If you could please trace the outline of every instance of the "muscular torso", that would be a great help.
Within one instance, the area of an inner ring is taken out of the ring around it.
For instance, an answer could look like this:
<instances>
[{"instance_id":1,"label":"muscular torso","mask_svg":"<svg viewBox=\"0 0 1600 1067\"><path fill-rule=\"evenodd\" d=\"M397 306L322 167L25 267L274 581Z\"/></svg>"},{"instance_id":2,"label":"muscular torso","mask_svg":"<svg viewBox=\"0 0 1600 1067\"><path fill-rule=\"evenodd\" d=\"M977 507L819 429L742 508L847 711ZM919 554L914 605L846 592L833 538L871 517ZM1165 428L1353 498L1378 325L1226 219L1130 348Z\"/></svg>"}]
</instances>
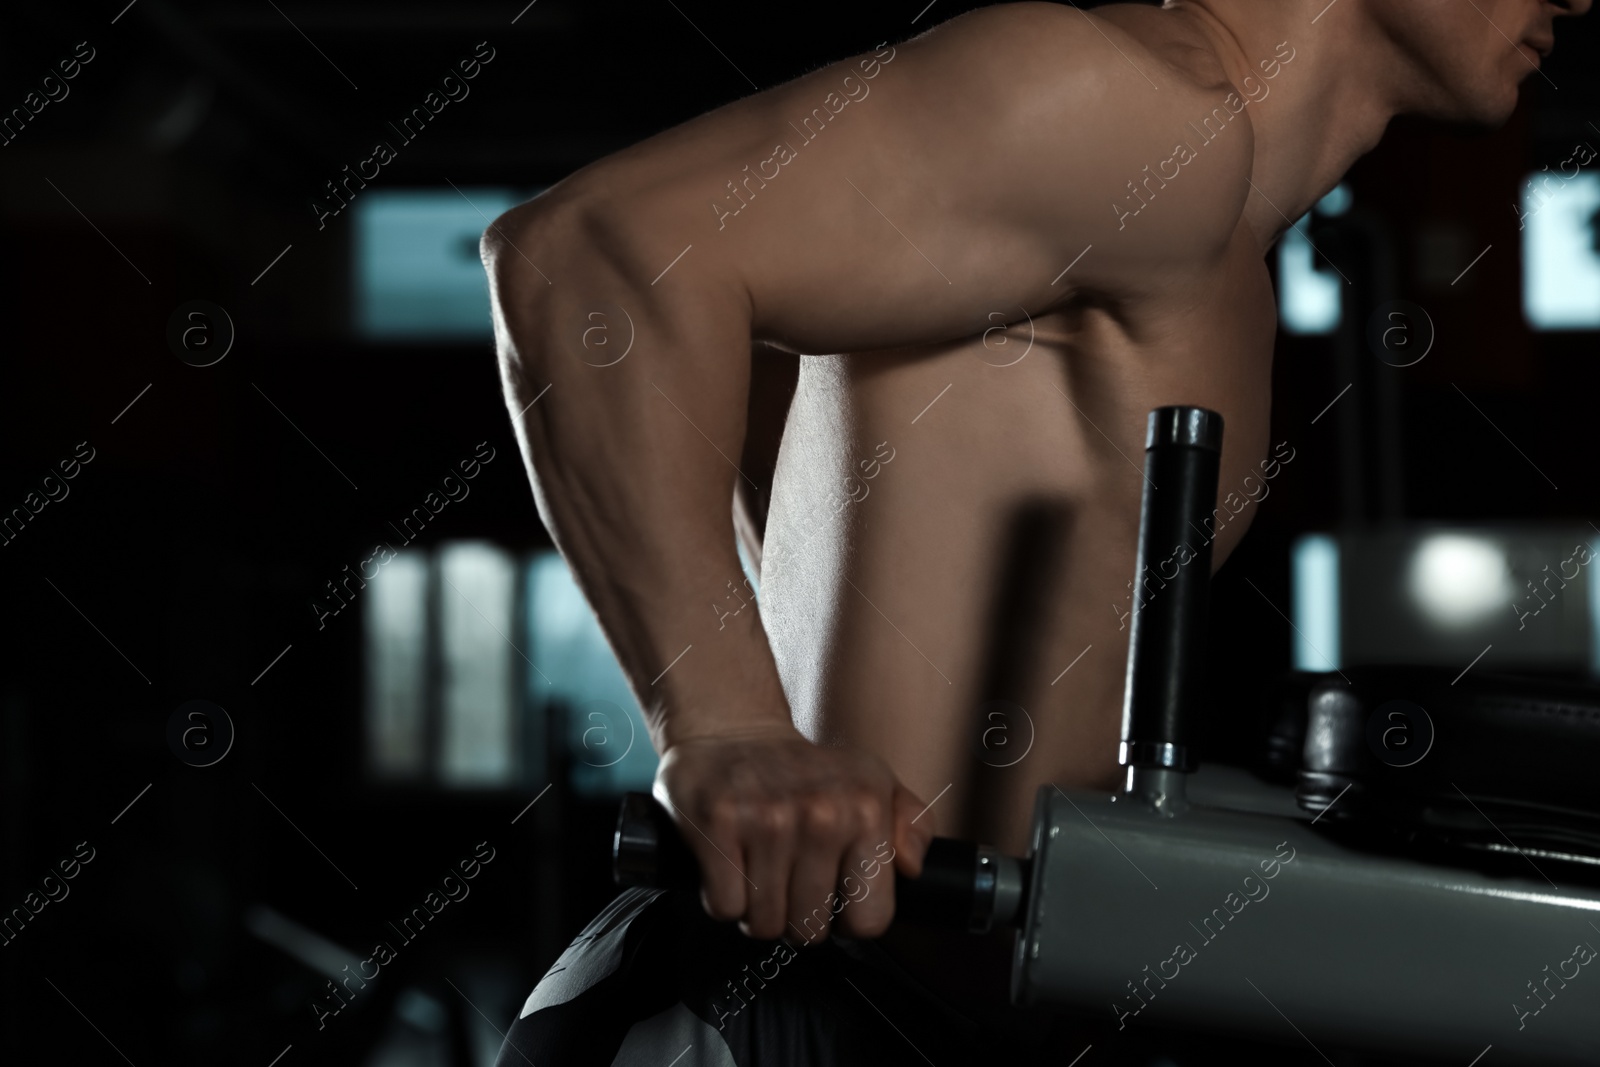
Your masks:
<instances>
[{"instance_id":1,"label":"muscular torso","mask_svg":"<svg viewBox=\"0 0 1600 1067\"><path fill-rule=\"evenodd\" d=\"M1274 305L1260 249L1241 227L1221 264L1175 265L1160 292L1131 302L1085 294L1063 307L960 342L905 350L804 358L779 458L766 534L762 612L797 723L816 742L848 742L877 752L925 801L940 797L928 814L941 835L971 837L1023 853L1034 792L1040 784L1108 788L1114 784L1139 514L1146 413L1157 405L1196 404L1222 412L1227 427L1220 485L1237 486L1267 453ZM1222 563L1248 524L1248 511L1224 527L1214 546L1214 566Z\"/></svg>"},{"instance_id":2,"label":"muscular torso","mask_svg":"<svg viewBox=\"0 0 1600 1067\"><path fill-rule=\"evenodd\" d=\"M926 802L935 833L990 843L1016 856L1027 853L1035 791L1046 782L1066 788L1114 788L1141 497L1145 415L1156 406L1191 403L1219 411L1226 426L1219 496L1240 485L1267 454L1275 303L1259 244L1240 223L1222 261L1175 264L1157 292L1124 303L1116 294L1082 295L1061 308L961 342L891 351L803 357L774 478L763 560L762 614L797 725L816 743L849 743L875 752ZM881 944L950 1003L978 1013L1003 1011L1012 947L1005 931L985 937L896 925ZM1213 566L1220 566L1246 529L1254 509L1246 508L1215 537Z\"/></svg>"}]
</instances>

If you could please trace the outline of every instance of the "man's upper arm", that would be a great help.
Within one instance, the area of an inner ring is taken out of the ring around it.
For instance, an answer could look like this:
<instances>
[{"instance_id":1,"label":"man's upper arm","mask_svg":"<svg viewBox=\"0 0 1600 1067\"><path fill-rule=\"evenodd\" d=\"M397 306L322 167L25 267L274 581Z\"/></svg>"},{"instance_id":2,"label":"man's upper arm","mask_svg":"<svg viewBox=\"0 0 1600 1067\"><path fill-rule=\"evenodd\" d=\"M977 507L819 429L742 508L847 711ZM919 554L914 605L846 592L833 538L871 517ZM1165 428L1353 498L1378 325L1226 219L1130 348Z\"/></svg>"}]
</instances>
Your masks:
<instances>
[{"instance_id":1,"label":"man's upper arm","mask_svg":"<svg viewBox=\"0 0 1600 1067\"><path fill-rule=\"evenodd\" d=\"M998 6L959 17L910 42L837 63L694 119L595 164L573 179L583 199L604 219L614 253L661 304L694 300L698 286L717 281L747 294L752 334L798 351L822 353L910 344L975 333L994 323L987 315L1025 305L1039 311L1065 296L1073 283L1105 275L1150 235L1120 235L1111 203L1171 139L1170 107L1106 37L1079 10L1030 3ZM1090 243L1105 249L1064 284L1053 284L1066 266Z\"/></svg>"}]
</instances>

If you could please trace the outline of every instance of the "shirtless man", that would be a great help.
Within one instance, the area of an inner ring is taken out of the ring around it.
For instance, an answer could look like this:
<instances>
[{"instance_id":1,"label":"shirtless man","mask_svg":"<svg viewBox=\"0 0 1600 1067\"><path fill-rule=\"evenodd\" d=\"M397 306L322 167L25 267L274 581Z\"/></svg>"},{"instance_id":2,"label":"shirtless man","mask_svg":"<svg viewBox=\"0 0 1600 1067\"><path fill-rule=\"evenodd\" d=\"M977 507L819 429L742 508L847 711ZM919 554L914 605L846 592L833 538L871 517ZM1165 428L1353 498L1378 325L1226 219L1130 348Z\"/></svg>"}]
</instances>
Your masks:
<instances>
[{"instance_id":1,"label":"shirtless man","mask_svg":"<svg viewBox=\"0 0 1600 1067\"><path fill-rule=\"evenodd\" d=\"M1146 412L1164 404L1200 404L1225 416L1224 493L1269 461L1269 384L1276 311L1264 254L1404 112L1482 127L1503 123L1551 43L1555 18L1585 13L1592 0L1169 0L1164 8L1010 3L962 15L910 41L837 63L718 109L592 164L498 220L485 235L503 380L540 509L632 681L662 758L656 787L703 867L703 908L760 940L795 935L848 874L893 851L893 870L914 876L930 835L971 837L1022 854L1038 785L1113 789L1128 631L1121 617L1134 567ZM1027 674L986 693L986 637L1009 526L1020 509L1043 504L1062 516L1060 564L1045 575ZM777 439L770 426L749 423L768 378L798 353L798 376L770 483L758 611L745 611L729 499L764 500L762 442ZM997 696L1025 708L1033 747L1012 767L981 758L979 704ZM890 928L893 874L837 915L838 932L870 940ZM907 933L889 947L912 972L956 996ZM1248 515L1217 537L1213 564L1220 566L1248 525Z\"/></svg>"}]
</instances>

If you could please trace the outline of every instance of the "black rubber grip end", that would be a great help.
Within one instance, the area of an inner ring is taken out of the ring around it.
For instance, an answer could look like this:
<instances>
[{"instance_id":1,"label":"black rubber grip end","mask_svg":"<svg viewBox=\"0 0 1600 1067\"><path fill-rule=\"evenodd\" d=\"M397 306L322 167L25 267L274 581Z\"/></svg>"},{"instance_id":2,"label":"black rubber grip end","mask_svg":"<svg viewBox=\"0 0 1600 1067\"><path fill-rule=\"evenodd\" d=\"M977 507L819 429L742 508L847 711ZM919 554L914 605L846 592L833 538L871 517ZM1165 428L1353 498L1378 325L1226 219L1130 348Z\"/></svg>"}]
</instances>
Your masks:
<instances>
[{"instance_id":1,"label":"black rubber grip end","mask_svg":"<svg viewBox=\"0 0 1600 1067\"><path fill-rule=\"evenodd\" d=\"M920 877L914 880L896 877L896 919L939 928L965 929L971 921L974 908L975 881L979 848L975 842L935 837L926 852Z\"/></svg>"},{"instance_id":2,"label":"black rubber grip end","mask_svg":"<svg viewBox=\"0 0 1600 1067\"><path fill-rule=\"evenodd\" d=\"M698 888L700 879L697 862L665 809L646 793L626 793L620 809L613 844L613 874L617 885L689 889Z\"/></svg>"},{"instance_id":3,"label":"black rubber grip end","mask_svg":"<svg viewBox=\"0 0 1600 1067\"><path fill-rule=\"evenodd\" d=\"M1193 406L1169 406L1154 409L1149 413L1147 425L1146 450L1168 445L1206 449L1220 454L1223 436L1223 417L1216 412Z\"/></svg>"}]
</instances>

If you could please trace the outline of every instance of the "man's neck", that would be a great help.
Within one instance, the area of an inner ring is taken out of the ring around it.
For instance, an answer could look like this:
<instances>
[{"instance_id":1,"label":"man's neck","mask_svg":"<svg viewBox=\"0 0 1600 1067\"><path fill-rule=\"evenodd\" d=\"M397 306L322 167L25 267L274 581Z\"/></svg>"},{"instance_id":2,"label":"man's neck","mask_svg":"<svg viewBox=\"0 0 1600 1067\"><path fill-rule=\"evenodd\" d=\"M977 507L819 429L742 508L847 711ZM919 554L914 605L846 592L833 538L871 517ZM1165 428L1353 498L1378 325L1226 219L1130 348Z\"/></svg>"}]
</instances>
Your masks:
<instances>
[{"instance_id":1,"label":"man's neck","mask_svg":"<svg viewBox=\"0 0 1600 1067\"><path fill-rule=\"evenodd\" d=\"M1162 14L1187 21L1205 35L1234 85L1250 92L1250 85L1264 86L1268 94L1248 106L1255 139L1253 191L1243 216L1265 250L1341 179L1359 157L1376 147L1392 117L1406 109L1396 73L1405 60L1365 20L1360 0L1340 0L1328 7L1325 0L1277 0L1267 3L1232 0L1169 0ZM1267 81L1260 63L1277 58L1281 46L1294 55Z\"/></svg>"}]
</instances>

